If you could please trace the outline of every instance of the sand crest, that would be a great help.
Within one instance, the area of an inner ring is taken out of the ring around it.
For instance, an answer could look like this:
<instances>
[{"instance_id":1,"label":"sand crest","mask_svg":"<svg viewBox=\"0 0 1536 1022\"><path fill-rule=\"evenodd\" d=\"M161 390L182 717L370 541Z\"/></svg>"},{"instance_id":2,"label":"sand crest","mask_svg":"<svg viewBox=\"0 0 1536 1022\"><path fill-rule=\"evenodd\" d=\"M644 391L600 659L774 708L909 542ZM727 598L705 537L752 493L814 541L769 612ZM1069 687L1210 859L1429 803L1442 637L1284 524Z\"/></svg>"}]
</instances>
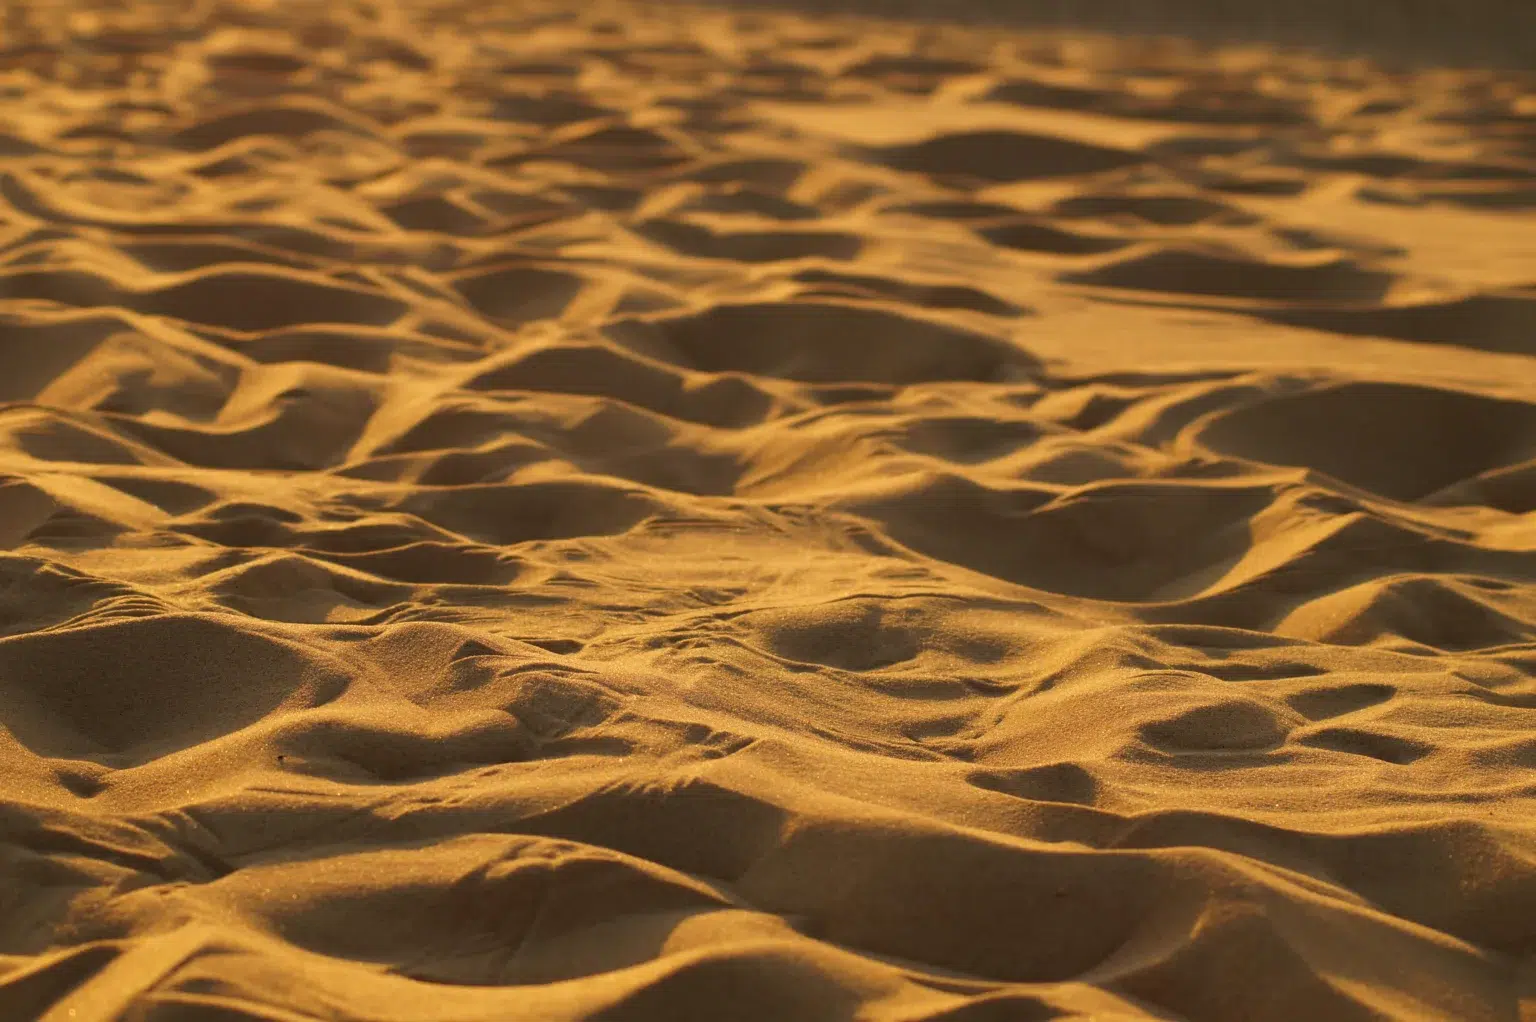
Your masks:
<instances>
[{"instance_id":1,"label":"sand crest","mask_svg":"<svg viewBox=\"0 0 1536 1022\"><path fill-rule=\"evenodd\" d=\"M1401 72L1285 52L752 12L596 5L209 3L186 6L10 6L0 52L0 1020L459 1022L680 1019L977 1022L1049 1019L1536 1020L1536 97L1529 77L1474 71Z\"/></svg>"}]
</instances>

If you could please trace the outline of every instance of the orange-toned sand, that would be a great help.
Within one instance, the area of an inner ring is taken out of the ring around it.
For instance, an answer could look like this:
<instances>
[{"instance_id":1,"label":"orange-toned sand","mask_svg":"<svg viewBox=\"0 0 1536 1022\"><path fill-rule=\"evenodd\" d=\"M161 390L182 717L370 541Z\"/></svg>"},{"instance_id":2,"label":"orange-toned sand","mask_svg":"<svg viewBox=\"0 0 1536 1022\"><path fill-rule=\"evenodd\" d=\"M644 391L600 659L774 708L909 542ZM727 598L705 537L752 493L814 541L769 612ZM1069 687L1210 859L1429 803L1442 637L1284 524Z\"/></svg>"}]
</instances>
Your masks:
<instances>
[{"instance_id":1,"label":"orange-toned sand","mask_svg":"<svg viewBox=\"0 0 1536 1022\"><path fill-rule=\"evenodd\" d=\"M1043 1019L1513 1022L1536 1018L1536 97L1529 79L1469 71L1400 73L1292 53L679 9L220 3L195 6L8 4L0 62L0 1015L3 1022L469 1022L603 1020L1006 1022Z\"/></svg>"}]
</instances>

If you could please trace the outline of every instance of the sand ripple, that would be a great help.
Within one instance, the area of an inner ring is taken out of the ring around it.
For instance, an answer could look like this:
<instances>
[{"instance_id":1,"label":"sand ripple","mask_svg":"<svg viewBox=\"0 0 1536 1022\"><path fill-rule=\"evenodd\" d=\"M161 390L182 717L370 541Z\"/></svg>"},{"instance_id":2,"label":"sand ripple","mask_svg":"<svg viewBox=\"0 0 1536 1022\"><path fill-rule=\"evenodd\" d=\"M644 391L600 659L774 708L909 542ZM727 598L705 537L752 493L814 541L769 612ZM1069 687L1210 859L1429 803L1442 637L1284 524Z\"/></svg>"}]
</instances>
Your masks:
<instances>
[{"instance_id":1,"label":"sand ripple","mask_svg":"<svg viewBox=\"0 0 1536 1022\"><path fill-rule=\"evenodd\" d=\"M861 1019L918 1022L1083 1018L1515 1020L1536 1007L1536 126L1529 80L1477 72L1405 74L1291 54L648 8L216 3L187 8L21 7L0 47L0 1017L93 1020Z\"/></svg>"}]
</instances>

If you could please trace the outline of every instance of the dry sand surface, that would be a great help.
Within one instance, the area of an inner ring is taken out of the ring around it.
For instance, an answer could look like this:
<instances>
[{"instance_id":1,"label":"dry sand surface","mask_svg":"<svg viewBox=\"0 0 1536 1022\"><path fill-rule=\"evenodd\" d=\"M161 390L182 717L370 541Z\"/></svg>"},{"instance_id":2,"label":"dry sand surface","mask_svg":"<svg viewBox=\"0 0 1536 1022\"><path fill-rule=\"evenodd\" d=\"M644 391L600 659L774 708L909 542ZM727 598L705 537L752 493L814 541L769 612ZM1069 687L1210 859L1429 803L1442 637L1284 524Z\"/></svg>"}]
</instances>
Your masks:
<instances>
[{"instance_id":1,"label":"dry sand surface","mask_svg":"<svg viewBox=\"0 0 1536 1022\"><path fill-rule=\"evenodd\" d=\"M602 1020L1005 1022L1049 1019L1513 1022L1536 1019L1536 96L1514 72L1398 70L1279 51L673 8L226 4L6 6L0 62L0 1019L57 1022L464 1022Z\"/></svg>"}]
</instances>

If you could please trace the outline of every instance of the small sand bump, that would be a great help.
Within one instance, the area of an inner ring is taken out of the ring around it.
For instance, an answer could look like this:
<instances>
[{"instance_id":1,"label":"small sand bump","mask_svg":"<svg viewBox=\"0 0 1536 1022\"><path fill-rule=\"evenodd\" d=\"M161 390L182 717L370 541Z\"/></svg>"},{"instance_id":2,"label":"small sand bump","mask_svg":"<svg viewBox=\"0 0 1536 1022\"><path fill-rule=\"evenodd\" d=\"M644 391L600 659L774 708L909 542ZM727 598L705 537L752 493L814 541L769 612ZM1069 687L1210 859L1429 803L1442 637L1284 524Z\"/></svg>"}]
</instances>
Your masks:
<instances>
[{"instance_id":1,"label":"small sand bump","mask_svg":"<svg viewBox=\"0 0 1536 1022\"><path fill-rule=\"evenodd\" d=\"M1244 700L1231 699L1189 709L1164 719L1147 721L1140 726L1140 733L1144 741L1156 748L1173 753L1185 752L1262 750L1274 747L1285 739L1287 731L1281 719L1268 707Z\"/></svg>"}]
</instances>

